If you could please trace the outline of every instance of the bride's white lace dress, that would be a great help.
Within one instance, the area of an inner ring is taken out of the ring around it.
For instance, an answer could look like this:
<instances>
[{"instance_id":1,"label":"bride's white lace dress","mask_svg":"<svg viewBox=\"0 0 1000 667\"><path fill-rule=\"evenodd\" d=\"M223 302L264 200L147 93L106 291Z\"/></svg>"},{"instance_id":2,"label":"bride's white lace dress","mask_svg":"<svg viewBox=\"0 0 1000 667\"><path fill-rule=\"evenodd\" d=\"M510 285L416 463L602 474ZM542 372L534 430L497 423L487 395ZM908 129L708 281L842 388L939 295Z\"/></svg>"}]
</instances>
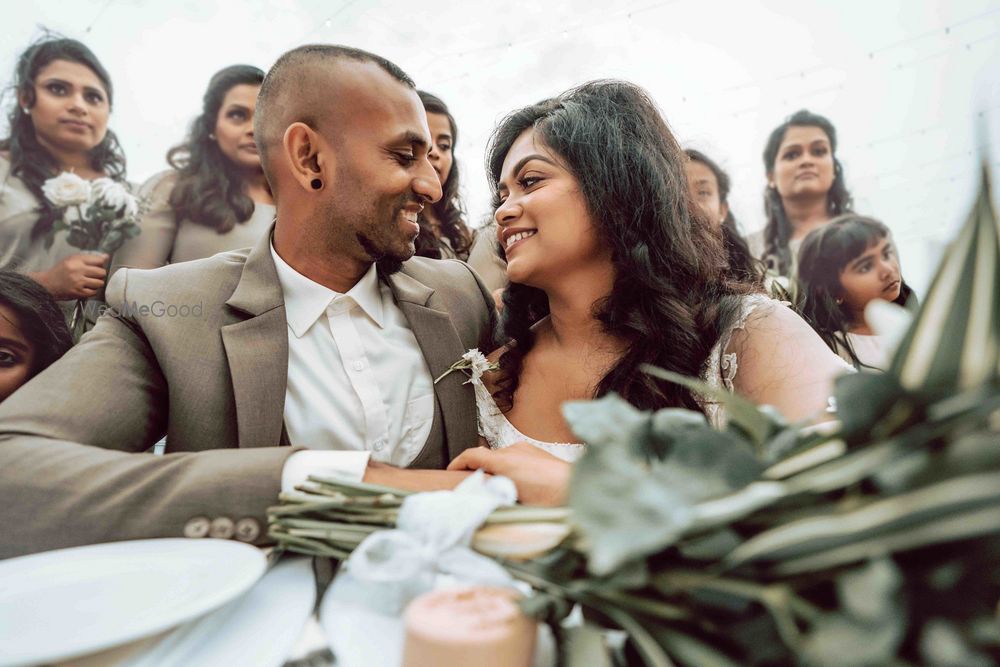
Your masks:
<instances>
[{"instance_id":1,"label":"bride's white lace dress","mask_svg":"<svg viewBox=\"0 0 1000 667\"><path fill-rule=\"evenodd\" d=\"M555 443L539 441L520 432L503 414L481 380L475 378L474 383L477 406L479 433L493 449L506 447L523 440L567 461L575 461L584 451L585 445L577 443ZM766 296L757 294L743 297L740 312L735 322L720 338L711 351L702 380L714 387L734 391L734 384L739 368L738 354L728 348L734 332L745 328L747 322L753 312L759 309L762 316L767 309L786 306ZM700 401L710 423L717 428L724 427L726 420L724 406L702 397Z\"/></svg>"}]
</instances>

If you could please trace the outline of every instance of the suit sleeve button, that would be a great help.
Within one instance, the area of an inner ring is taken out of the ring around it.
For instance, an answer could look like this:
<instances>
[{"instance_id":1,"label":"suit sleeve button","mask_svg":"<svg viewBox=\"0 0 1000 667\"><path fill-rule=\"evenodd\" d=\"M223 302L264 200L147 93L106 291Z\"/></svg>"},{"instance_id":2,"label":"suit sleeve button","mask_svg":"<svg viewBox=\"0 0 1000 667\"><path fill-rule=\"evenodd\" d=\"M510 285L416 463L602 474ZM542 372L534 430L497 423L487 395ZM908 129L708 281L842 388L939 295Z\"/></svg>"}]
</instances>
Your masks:
<instances>
[{"instance_id":1,"label":"suit sleeve button","mask_svg":"<svg viewBox=\"0 0 1000 667\"><path fill-rule=\"evenodd\" d=\"M260 536L260 524L255 518L246 517L237 521L235 525L235 535L238 540L249 543L253 542Z\"/></svg>"},{"instance_id":2,"label":"suit sleeve button","mask_svg":"<svg viewBox=\"0 0 1000 667\"><path fill-rule=\"evenodd\" d=\"M229 517L216 517L211 523L208 537L220 539L229 539L233 537L235 528L234 523Z\"/></svg>"},{"instance_id":3,"label":"suit sleeve button","mask_svg":"<svg viewBox=\"0 0 1000 667\"><path fill-rule=\"evenodd\" d=\"M184 536L188 538L201 538L206 537L209 533L211 523L207 517L194 517L185 524L183 531Z\"/></svg>"}]
</instances>

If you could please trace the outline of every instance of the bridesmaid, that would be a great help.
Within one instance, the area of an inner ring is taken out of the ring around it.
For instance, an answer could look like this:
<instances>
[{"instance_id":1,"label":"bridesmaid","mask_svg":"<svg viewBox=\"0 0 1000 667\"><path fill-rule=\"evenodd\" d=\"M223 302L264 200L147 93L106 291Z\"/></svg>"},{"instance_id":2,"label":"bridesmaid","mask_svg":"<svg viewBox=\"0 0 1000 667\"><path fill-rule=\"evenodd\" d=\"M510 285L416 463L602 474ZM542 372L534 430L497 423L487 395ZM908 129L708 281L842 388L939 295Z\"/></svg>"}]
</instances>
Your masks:
<instances>
[{"instance_id":1,"label":"bridesmaid","mask_svg":"<svg viewBox=\"0 0 1000 667\"><path fill-rule=\"evenodd\" d=\"M804 238L812 231L824 225L836 216L852 211L852 198L845 184L844 170L837 156L837 135L835 127L827 118L801 109L771 132L763 156L768 183L765 192L765 208L767 223L763 230L750 235L747 239L752 255L764 261L770 271L781 276L795 277L798 251Z\"/></svg>"},{"instance_id":2,"label":"bridesmaid","mask_svg":"<svg viewBox=\"0 0 1000 667\"><path fill-rule=\"evenodd\" d=\"M17 102L8 116L10 135L0 141L0 270L11 270L26 274L44 287L68 314L77 299L97 296L105 283L107 255L87 254L68 244L63 231L47 242L57 218L55 210L45 197L42 188L47 179L67 170L87 180L106 177L125 182L125 158L116 136L107 128L114 94L109 74L91 50L79 41L63 38L47 38L32 45L19 56L13 78Z\"/></svg>"},{"instance_id":3,"label":"bridesmaid","mask_svg":"<svg viewBox=\"0 0 1000 667\"><path fill-rule=\"evenodd\" d=\"M424 91L417 91L425 109L432 140L428 157L441 182L443 194L440 200L425 208L420 217L420 233L416 241L416 255L438 259L447 258L467 260L473 239L471 231L464 221L464 207L459 192L459 171L453 152L458 133L455 121L446 104L439 97Z\"/></svg>"},{"instance_id":4,"label":"bridesmaid","mask_svg":"<svg viewBox=\"0 0 1000 667\"><path fill-rule=\"evenodd\" d=\"M252 245L268 230L276 213L254 139L253 122L257 96L264 74L260 69L247 65L234 65L217 72L211 79L203 100L202 113L193 122L186 141L168 151L167 161L172 168L154 176L141 186L140 194L149 204L140 222L142 234L126 242L115 255L112 272L121 267L156 268L166 264L193 260Z\"/></svg>"}]
</instances>

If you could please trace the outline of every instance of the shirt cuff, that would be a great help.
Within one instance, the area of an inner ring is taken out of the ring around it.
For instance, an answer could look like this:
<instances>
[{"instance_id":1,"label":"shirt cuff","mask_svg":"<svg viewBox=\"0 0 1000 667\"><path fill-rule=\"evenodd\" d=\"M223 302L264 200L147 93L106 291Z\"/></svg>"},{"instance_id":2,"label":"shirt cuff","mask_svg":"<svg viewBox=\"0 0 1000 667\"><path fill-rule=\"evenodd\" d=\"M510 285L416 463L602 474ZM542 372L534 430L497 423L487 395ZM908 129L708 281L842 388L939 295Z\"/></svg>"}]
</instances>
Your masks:
<instances>
[{"instance_id":1,"label":"shirt cuff","mask_svg":"<svg viewBox=\"0 0 1000 667\"><path fill-rule=\"evenodd\" d=\"M370 453L366 451L328 451L306 450L294 453L286 460L282 472L282 492L292 491L296 485L304 483L310 475L322 475L342 477L349 481L362 482L369 461Z\"/></svg>"}]
</instances>

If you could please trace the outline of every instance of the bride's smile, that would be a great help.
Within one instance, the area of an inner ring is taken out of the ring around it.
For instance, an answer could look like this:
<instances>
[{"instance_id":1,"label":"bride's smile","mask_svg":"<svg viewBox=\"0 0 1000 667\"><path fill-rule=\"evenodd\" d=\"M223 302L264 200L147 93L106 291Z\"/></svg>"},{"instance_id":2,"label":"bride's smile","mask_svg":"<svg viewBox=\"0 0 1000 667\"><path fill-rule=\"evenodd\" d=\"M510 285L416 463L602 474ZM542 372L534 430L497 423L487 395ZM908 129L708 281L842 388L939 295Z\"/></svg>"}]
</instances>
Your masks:
<instances>
[{"instance_id":1,"label":"bride's smile","mask_svg":"<svg viewBox=\"0 0 1000 667\"><path fill-rule=\"evenodd\" d=\"M497 188L498 199L495 217L498 224L498 239L506 255L508 279L544 290L579 279L578 271L592 271L595 265L610 266L611 257L607 245L601 241L578 180L565 166L566 161L548 147L533 129L527 129L515 140L504 160Z\"/></svg>"}]
</instances>

